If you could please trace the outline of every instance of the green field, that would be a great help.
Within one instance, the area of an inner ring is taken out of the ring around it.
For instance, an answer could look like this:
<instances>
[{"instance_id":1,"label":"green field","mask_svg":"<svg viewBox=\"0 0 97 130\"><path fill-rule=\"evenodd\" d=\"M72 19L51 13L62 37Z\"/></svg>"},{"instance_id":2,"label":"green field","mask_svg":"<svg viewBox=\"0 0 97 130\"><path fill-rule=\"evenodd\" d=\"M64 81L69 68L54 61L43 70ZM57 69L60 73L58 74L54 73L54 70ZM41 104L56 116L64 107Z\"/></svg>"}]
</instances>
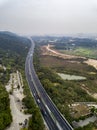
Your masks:
<instances>
[{"instance_id":1,"label":"green field","mask_svg":"<svg viewBox=\"0 0 97 130\"><path fill-rule=\"evenodd\" d=\"M82 56L90 58L97 59L97 48L90 48L86 47L88 48L84 47L78 47L76 48L75 48L71 50L58 50L61 52L67 54L73 55Z\"/></svg>"}]
</instances>

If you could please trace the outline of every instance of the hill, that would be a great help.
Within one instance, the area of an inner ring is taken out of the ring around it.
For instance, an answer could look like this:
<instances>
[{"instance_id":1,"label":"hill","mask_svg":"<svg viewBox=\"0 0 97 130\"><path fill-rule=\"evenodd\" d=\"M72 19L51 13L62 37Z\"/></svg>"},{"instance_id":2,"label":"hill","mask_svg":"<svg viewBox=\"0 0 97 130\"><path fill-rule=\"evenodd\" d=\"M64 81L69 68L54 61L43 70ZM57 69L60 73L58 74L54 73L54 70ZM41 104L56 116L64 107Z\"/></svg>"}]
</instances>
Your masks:
<instances>
[{"instance_id":1,"label":"hill","mask_svg":"<svg viewBox=\"0 0 97 130\"><path fill-rule=\"evenodd\" d=\"M0 32L0 48L5 50L6 51L11 50L9 51L15 52L21 54L24 52L25 52L26 49L30 46L30 42L27 38L18 36L18 35L8 32ZM20 50L23 49L22 51Z\"/></svg>"},{"instance_id":2,"label":"hill","mask_svg":"<svg viewBox=\"0 0 97 130\"><path fill-rule=\"evenodd\" d=\"M4 130L7 126L9 126L12 121L11 111L10 110L10 102L8 93L5 88L5 86L8 82L9 81L10 73L15 71L18 67L19 70L21 63L24 68L24 65L22 64L24 64L27 53L30 46L30 42L27 38L21 37L18 36L12 33L8 32L0 32L0 130Z\"/></svg>"}]
</instances>

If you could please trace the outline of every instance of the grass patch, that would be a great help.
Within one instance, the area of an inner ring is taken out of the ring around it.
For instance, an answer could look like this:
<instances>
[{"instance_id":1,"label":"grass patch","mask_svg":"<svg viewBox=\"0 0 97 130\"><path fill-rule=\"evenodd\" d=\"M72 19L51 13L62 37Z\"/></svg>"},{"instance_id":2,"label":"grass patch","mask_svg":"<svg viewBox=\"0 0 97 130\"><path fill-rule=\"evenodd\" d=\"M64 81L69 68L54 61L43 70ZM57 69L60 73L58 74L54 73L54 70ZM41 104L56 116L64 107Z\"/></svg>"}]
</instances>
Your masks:
<instances>
[{"instance_id":1,"label":"grass patch","mask_svg":"<svg viewBox=\"0 0 97 130\"><path fill-rule=\"evenodd\" d=\"M97 59L97 48L93 48L83 47L77 47L71 50L59 50L61 53L73 55L81 56L90 58Z\"/></svg>"}]
</instances>

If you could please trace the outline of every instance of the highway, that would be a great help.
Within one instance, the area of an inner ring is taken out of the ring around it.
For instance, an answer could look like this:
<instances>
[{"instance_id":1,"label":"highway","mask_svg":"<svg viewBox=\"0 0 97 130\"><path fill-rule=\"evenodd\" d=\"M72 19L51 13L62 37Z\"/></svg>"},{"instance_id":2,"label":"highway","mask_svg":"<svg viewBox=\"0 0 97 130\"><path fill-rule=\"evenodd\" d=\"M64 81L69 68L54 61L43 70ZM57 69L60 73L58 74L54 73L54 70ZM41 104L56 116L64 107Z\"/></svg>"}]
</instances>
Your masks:
<instances>
[{"instance_id":1,"label":"highway","mask_svg":"<svg viewBox=\"0 0 97 130\"><path fill-rule=\"evenodd\" d=\"M73 129L69 123L67 121L62 115L57 108L48 95L40 82L34 69L33 63L33 59L34 47L35 46L33 41L31 40L33 39L30 39L32 44L27 56L25 66L25 71L27 80L31 91L34 98L36 102L39 107L43 117L49 129L50 130L73 130Z\"/></svg>"}]
</instances>

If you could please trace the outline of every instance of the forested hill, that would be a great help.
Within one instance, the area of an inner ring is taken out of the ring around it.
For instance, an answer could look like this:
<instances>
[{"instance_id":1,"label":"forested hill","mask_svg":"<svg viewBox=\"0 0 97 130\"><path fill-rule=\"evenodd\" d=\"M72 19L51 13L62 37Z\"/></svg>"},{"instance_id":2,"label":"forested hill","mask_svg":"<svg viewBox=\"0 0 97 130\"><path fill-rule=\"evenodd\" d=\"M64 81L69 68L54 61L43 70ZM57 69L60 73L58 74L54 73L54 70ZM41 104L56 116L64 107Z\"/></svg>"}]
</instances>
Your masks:
<instances>
[{"instance_id":1,"label":"forested hill","mask_svg":"<svg viewBox=\"0 0 97 130\"><path fill-rule=\"evenodd\" d=\"M22 92L26 95L25 96L22 103L24 104L27 109L26 108L25 113L29 113L32 115L33 115L30 119L28 126L29 128L27 129L32 130L44 130L44 124L39 110L34 102L33 98L32 97L29 89L28 86L25 75L25 62L27 55L28 51L29 53L29 49L31 45L31 44L30 40L25 37L22 37L17 35L13 33L7 32L0 32L0 66L1 64L2 68L0 68L0 130L5 130L6 127L10 125L12 121L12 117L10 109L10 104L9 95L6 90L5 87L5 86L8 82L10 78L10 74L15 72L15 74L17 70L21 73L23 80L23 85L24 91ZM3 67L7 69L5 71L3 68Z\"/></svg>"},{"instance_id":2,"label":"forested hill","mask_svg":"<svg viewBox=\"0 0 97 130\"><path fill-rule=\"evenodd\" d=\"M25 61L30 45L30 40L26 38L22 37L19 36L12 33L6 32L0 32L0 130L4 130L5 128L11 124L12 120L12 118L10 108L10 103L9 96L5 88L5 86L8 82L10 78L10 74L17 71L18 69L19 71L24 73ZM4 71L3 67L7 68Z\"/></svg>"},{"instance_id":3,"label":"forested hill","mask_svg":"<svg viewBox=\"0 0 97 130\"><path fill-rule=\"evenodd\" d=\"M13 33L7 32L0 32L0 49L4 49L6 51L10 51L21 54L25 52L27 49L28 48L30 47L30 42L27 38L19 36Z\"/></svg>"},{"instance_id":4,"label":"forested hill","mask_svg":"<svg viewBox=\"0 0 97 130\"><path fill-rule=\"evenodd\" d=\"M4 130L5 128L11 124L12 120L11 112L10 109L10 105L9 96L7 92L6 91L5 86L8 82L10 77L10 73L16 72L16 70L20 70L22 67L24 70L25 61L28 51L28 50L30 46L30 42L27 38L21 37L15 34L8 32L0 32L0 130ZM6 69L6 70L3 69L3 65Z\"/></svg>"}]
</instances>

